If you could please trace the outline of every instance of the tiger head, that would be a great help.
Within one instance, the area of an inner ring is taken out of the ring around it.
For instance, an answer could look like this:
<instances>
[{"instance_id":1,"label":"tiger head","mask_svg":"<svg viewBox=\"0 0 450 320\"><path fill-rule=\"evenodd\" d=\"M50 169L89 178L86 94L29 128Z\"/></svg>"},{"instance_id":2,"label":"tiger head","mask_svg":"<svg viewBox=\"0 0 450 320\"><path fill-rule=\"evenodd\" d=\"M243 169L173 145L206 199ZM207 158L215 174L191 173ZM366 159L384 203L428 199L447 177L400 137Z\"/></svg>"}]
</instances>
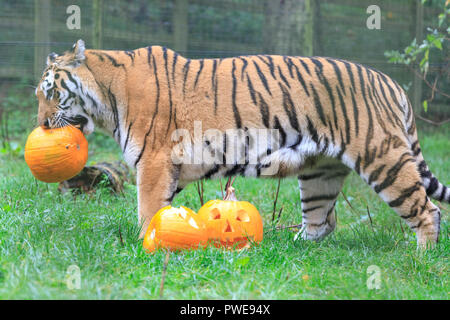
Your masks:
<instances>
[{"instance_id":1,"label":"tiger head","mask_svg":"<svg viewBox=\"0 0 450 320\"><path fill-rule=\"evenodd\" d=\"M95 115L92 105L97 103L98 100L96 92L99 91L91 84L95 84L95 80L85 63L85 46L83 40L78 40L70 50L59 56L55 53L51 53L47 58L47 65L36 89L36 94L39 103L38 118L38 124L43 127L48 128L53 128L71 125L79 127L86 135L93 132ZM86 84L89 84L89 92L88 89Z\"/></svg>"}]
</instances>

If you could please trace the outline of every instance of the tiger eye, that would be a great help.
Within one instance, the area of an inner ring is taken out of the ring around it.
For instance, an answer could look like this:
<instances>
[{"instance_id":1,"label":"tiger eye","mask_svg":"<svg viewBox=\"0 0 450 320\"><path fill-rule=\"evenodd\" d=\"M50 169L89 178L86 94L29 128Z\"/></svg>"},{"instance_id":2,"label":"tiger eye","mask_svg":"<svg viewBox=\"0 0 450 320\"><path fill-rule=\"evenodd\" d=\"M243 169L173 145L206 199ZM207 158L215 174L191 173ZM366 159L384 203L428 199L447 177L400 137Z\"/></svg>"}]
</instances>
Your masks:
<instances>
[{"instance_id":1,"label":"tiger eye","mask_svg":"<svg viewBox=\"0 0 450 320\"><path fill-rule=\"evenodd\" d=\"M58 79L59 78L59 74L55 74L55 79Z\"/></svg>"}]
</instances>

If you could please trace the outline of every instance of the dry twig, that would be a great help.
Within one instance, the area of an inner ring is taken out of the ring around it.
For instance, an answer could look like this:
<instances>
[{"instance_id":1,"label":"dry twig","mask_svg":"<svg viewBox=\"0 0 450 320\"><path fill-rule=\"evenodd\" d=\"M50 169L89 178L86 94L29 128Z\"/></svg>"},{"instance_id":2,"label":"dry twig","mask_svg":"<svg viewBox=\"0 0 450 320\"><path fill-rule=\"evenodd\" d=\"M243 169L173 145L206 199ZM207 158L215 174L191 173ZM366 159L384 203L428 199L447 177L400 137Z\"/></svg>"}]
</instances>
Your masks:
<instances>
[{"instance_id":1,"label":"dry twig","mask_svg":"<svg viewBox=\"0 0 450 320\"><path fill-rule=\"evenodd\" d=\"M160 288L159 298L162 299L163 297L163 295L165 280L167 272L167 267L169 260L170 257L170 253L171 252L167 251L164 262L163 270L162 275L161 281Z\"/></svg>"}]
</instances>

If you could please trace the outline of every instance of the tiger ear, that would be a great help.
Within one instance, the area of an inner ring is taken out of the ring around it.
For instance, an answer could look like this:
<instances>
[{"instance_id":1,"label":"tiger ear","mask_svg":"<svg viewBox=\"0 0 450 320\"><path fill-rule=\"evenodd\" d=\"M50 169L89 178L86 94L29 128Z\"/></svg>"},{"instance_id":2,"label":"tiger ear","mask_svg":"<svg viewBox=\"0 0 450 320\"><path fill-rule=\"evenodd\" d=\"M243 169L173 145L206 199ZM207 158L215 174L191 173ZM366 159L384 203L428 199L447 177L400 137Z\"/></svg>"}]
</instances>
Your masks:
<instances>
[{"instance_id":1,"label":"tiger ear","mask_svg":"<svg viewBox=\"0 0 450 320\"><path fill-rule=\"evenodd\" d=\"M85 49L85 44L83 40L79 39L73 46L72 49L73 54L74 52L74 59L81 62L82 61L85 59L85 53L84 55Z\"/></svg>"},{"instance_id":2,"label":"tiger ear","mask_svg":"<svg viewBox=\"0 0 450 320\"><path fill-rule=\"evenodd\" d=\"M47 66L48 66L55 62L56 58L57 57L59 56L55 53L53 52L51 53L47 56Z\"/></svg>"}]
</instances>

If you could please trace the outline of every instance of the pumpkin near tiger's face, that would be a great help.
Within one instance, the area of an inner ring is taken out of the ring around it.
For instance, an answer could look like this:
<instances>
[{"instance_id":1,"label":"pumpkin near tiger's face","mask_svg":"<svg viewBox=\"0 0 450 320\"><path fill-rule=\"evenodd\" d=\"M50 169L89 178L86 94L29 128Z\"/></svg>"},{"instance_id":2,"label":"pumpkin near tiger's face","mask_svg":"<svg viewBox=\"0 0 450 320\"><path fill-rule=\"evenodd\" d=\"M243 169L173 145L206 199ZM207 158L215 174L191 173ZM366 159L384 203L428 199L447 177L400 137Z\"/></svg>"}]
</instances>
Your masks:
<instances>
[{"instance_id":1,"label":"pumpkin near tiger's face","mask_svg":"<svg viewBox=\"0 0 450 320\"><path fill-rule=\"evenodd\" d=\"M82 132L77 128L69 126L59 128L47 129L38 127L32 131L27 140L25 147L25 160L32 173L37 179L47 183L60 182L71 178L80 172L86 164L88 157L88 143Z\"/></svg>"},{"instance_id":2,"label":"pumpkin near tiger's face","mask_svg":"<svg viewBox=\"0 0 450 320\"><path fill-rule=\"evenodd\" d=\"M251 241L258 243L262 241L263 235L263 223L260 215L257 209L251 203L244 201L220 200L212 200L208 202L199 210L198 215L206 224L206 231L209 239L214 245L219 247L224 246L229 248L236 247L240 248L244 247Z\"/></svg>"}]
</instances>

